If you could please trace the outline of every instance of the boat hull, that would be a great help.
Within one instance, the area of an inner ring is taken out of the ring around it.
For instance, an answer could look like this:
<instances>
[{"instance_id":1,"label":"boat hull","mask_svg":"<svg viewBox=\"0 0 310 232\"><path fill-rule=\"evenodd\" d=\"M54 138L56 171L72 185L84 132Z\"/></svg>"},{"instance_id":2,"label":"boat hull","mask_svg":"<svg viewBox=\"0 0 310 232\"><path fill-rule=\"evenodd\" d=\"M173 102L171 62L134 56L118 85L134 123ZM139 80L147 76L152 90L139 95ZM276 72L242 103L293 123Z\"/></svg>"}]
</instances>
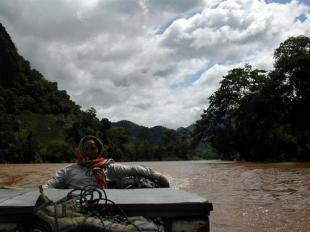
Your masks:
<instances>
[{"instance_id":1,"label":"boat hull","mask_svg":"<svg viewBox=\"0 0 310 232\"><path fill-rule=\"evenodd\" d=\"M195 194L179 190L164 188L160 189L131 189L127 190L111 189L106 190L107 197L121 208L125 212L127 216L141 216L149 218L156 218L160 217L163 221L165 226L165 231L170 232L177 232L186 231L191 232L210 231L209 219L210 211L213 211L212 204L205 199ZM30 188L32 189L0 189L0 232L5 231L28 231L33 222L33 211L36 201L40 194L38 189ZM45 193L52 201L57 201L65 197L71 190L51 189L46 189ZM116 208L111 205L107 205L111 212Z\"/></svg>"}]
</instances>

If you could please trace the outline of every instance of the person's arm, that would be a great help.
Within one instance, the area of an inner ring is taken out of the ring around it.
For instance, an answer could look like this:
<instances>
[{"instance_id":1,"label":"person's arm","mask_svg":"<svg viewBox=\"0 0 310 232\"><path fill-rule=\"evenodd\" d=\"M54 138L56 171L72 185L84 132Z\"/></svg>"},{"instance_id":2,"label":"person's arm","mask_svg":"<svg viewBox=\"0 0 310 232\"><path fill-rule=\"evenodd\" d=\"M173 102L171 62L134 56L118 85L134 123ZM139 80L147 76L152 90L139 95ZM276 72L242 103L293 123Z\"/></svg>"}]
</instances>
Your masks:
<instances>
[{"instance_id":1,"label":"person's arm","mask_svg":"<svg viewBox=\"0 0 310 232\"><path fill-rule=\"evenodd\" d=\"M54 188L65 189L66 187L67 169L66 167L61 169L56 172L55 176L51 177L47 182L47 183L43 185L43 188Z\"/></svg>"},{"instance_id":2,"label":"person's arm","mask_svg":"<svg viewBox=\"0 0 310 232\"><path fill-rule=\"evenodd\" d=\"M107 168L107 177L113 181L117 179L121 179L125 177L132 176L141 176L156 180L160 183L160 187L169 187L169 182L166 177L161 174L161 173L157 172L150 168L142 166L132 166L114 163L115 164L110 164Z\"/></svg>"}]
</instances>

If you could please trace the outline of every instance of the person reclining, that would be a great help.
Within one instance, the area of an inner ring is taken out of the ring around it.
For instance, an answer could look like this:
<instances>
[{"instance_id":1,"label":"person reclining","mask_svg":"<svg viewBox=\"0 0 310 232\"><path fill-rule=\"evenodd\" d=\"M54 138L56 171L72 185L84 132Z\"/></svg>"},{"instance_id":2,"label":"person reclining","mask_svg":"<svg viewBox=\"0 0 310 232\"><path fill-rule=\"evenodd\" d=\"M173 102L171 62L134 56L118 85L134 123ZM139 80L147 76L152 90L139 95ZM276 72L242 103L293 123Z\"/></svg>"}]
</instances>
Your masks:
<instances>
[{"instance_id":1,"label":"person reclining","mask_svg":"<svg viewBox=\"0 0 310 232\"><path fill-rule=\"evenodd\" d=\"M105 150L101 141L94 136L89 135L82 138L76 151L77 163L65 167L57 171L56 175L49 179L43 187L46 188L72 189L81 188L85 186L91 185L106 189L107 188L113 188L116 186L120 186L124 179L131 177L140 177L152 180L158 183L159 187L169 187L169 182L166 177L150 168L142 166L132 166L116 163L111 159L106 159L104 156Z\"/></svg>"}]
</instances>

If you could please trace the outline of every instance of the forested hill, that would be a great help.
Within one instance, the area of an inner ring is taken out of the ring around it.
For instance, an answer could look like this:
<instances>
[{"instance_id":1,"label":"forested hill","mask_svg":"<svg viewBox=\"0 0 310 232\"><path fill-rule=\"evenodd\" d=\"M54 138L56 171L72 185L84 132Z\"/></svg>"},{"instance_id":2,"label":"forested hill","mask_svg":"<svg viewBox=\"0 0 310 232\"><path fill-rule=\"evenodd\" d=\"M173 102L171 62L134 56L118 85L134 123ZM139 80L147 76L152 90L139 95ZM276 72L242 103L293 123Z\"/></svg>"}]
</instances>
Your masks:
<instances>
[{"instance_id":1,"label":"forested hill","mask_svg":"<svg viewBox=\"0 0 310 232\"><path fill-rule=\"evenodd\" d=\"M123 121L113 124L107 119L99 120L96 116L96 111L93 107L85 111L80 110L81 107L71 100L65 90L58 90L57 83L46 80L40 72L32 68L29 62L19 55L15 46L5 28L0 23L0 150L0 163L7 162L67 162L75 160L74 150L80 138L88 134L96 135L104 141L110 156L118 160L151 160L174 159L189 159L188 141L182 133L162 127L147 128L127 121ZM180 150L180 146L186 144L186 149Z\"/></svg>"},{"instance_id":2,"label":"forested hill","mask_svg":"<svg viewBox=\"0 0 310 232\"><path fill-rule=\"evenodd\" d=\"M48 81L43 77L41 73L36 70L31 68L30 63L18 54L16 47L10 38L4 27L0 24L0 68L1 72L0 81L0 107L1 111L9 114L20 113L21 111L26 110L36 113L49 114L47 113L68 115L78 113L80 112L80 107L73 102L65 91L59 91L57 87L57 83Z\"/></svg>"},{"instance_id":3,"label":"forested hill","mask_svg":"<svg viewBox=\"0 0 310 232\"><path fill-rule=\"evenodd\" d=\"M150 128L143 126L141 126L132 122L125 120L123 120L118 122L112 123L112 127L114 127L125 128L128 132L129 138L144 141L151 144L162 145L166 145L168 137L174 135L176 140L177 139L181 140L181 138L185 136L189 137L191 132L191 130L182 127L177 129L178 130L174 130L161 126L155 126Z\"/></svg>"},{"instance_id":4,"label":"forested hill","mask_svg":"<svg viewBox=\"0 0 310 232\"><path fill-rule=\"evenodd\" d=\"M40 72L32 68L29 62L19 55L15 46L5 28L0 23L0 109L1 113L0 120L0 162L30 162L51 161L58 159L53 157L53 151L57 156L61 156L51 148L51 152L46 152L53 146L60 150L64 150L66 154L62 155L61 159L68 160L72 159L72 155L68 155L72 152L71 146L64 139L73 139L66 135L66 130L70 128L74 121L78 120L85 114L81 111L79 106L72 101L66 91L60 91L57 87L57 83L46 80Z\"/></svg>"}]
</instances>

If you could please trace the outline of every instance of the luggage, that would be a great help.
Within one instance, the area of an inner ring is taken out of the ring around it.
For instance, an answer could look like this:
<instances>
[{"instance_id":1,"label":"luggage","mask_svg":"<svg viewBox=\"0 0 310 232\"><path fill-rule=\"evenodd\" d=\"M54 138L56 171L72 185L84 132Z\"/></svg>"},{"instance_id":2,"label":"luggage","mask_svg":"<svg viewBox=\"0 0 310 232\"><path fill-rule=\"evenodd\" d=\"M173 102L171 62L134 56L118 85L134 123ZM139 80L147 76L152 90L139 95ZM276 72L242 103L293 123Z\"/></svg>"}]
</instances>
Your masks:
<instances>
[{"instance_id":1,"label":"luggage","mask_svg":"<svg viewBox=\"0 0 310 232\"><path fill-rule=\"evenodd\" d=\"M104 190L88 186L80 190L73 190L64 198L56 202L54 202L45 195L42 188L39 189L41 193L35 204L34 211L35 218L33 227L31 232L63 232L84 231L91 232L95 231L102 232L108 231L115 232L134 232L138 231L145 232L164 232L163 226L155 223L151 220L140 216L128 218L120 208L119 210L119 214L111 213L105 208L106 204L115 204L106 197ZM76 192L80 192L77 195ZM115 207L119 207L116 204Z\"/></svg>"}]
</instances>

